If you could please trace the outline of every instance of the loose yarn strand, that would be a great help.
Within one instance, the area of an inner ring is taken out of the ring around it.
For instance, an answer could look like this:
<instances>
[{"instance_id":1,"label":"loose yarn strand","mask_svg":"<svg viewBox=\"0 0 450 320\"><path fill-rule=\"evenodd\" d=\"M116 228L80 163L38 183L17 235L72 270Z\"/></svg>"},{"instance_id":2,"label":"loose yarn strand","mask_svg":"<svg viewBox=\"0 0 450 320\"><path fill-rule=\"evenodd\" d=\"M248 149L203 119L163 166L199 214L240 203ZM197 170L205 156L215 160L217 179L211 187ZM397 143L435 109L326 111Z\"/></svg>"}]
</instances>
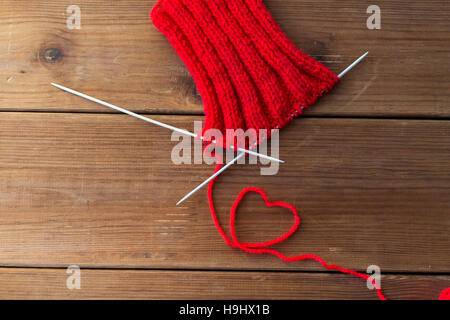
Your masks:
<instances>
[{"instance_id":1,"label":"loose yarn strand","mask_svg":"<svg viewBox=\"0 0 450 320\"><path fill-rule=\"evenodd\" d=\"M234 248L238 248L250 254L271 254L286 262L293 262L307 260L315 260L327 270L334 270L346 274L352 275L371 282L375 288L380 300L387 300L383 293L382 289L378 285L374 279L363 273L351 269L347 269L340 266L326 263L320 256L313 254L304 254L291 257L286 256L278 251L268 248L268 247L286 240L297 231L300 225L300 220L297 209L293 206L287 203L279 201L270 202L266 194L262 189L254 187L247 187L242 190L235 200L230 213L230 228L231 240L227 235L223 229L218 219L214 205L213 198L213 191L217 176L208 184L208 201L211 214L214 224L227 245ZM236 235L235 226L236 211L240 203L246 194L252 192L260 194L268 207L283 207L289 209L294 215L295 220L291 229L285 234L276 239L267 242L259 243L241 243ZM214 172L218 172L222 167L222 160L219 155L208 153L205 147L205 153L212 157L214 157L219 161ZM441 293L439 300L450 300L450 288L448 288Z\"/></svg>"}]
</instances>

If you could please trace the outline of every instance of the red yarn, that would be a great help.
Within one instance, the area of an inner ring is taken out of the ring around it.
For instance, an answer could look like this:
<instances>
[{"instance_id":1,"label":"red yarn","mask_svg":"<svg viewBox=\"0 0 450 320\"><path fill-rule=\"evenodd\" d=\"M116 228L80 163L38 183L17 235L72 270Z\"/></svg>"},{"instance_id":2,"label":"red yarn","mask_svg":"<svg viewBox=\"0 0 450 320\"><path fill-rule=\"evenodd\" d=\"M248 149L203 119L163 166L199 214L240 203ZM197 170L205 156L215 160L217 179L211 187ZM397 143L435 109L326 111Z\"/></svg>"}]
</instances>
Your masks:
<instances>
[{"instance_id":1,"label":"red yarn","mask_svg":"<svg viewBox=\"0 0 450 320\"><path fill-rule=\"evenodd\" d=\"M226 129L244 129L267 130L267 139L272 133L272 129L280 129L314 103L319 97L333 88L339 78L323 65L296 48L276 23L261 0L159 0L151 12L151 17L155 25L168 39L191 73L203 100L206 118L203 133L208 129L219 129L226 138ZM280 201L270 202L264 191L258 188L246 188L239 195L231 208L230 223L231 239L226 235L217 218L213 202L213 186L217 178L210 182L208 189L208 197L212 218L218 230L228 245L253 254L271 254L287 262L306 260L316 260L326 269L353 275L366 280L370 279L375 287L380 299L385 299L384 295L373 279L365 274L338 266L327 264L320 256L309 254L288 257L269 247L285 240L298 229L300 222L297 210L289 204ZM235 232L235 223L236 211L241 200L248 192L255 192L262 196L267 206L272 207L277 206L289 209L294 214L294 224L288 232L279 238L264 243L241 243ZM450 300L450 288L442 292L440 300ZM222 167L220 163L216 168L216 172ZM227 145L235 142L226 140Z\"/></svg>"},{"instance_id":2,"label":"red yarn","mask_svg":"<svg viewBox=\"0 0 450 320\"><path fill-rule=\"evenodd\" d=\"M286 262L291 262L307 260L314 260L320 263L326 270L335 270L345 274L349 274L361 278L367 282L369 279L376 289L378 296L381 300L387 300L382 291L378 286L374 279L369 277L367 274L361 273L351 269L346 269L336 265L328 264L319 256L312 254L303 254L292 257L288 257L277 251L268 247L282 242L287 239L298 230L300 224L300 220L297 209L293 206L287 203L279 201L270 202L264 191L260 188L250 187L243 189L235 200L230 212L230 226L231 240L225 233L217 217L213 199L213 192L214 184L218 177L211 181L208 187L208 199L211 215L215 225L225 242L230 246L234 248L238 248L248 253L255 254L270 254L275 256ZM264 199L266 207L283 207L288 209L294 214L294 224L288 232L278 238L270 241L259 243L242 243L239 241L235 231L235 226L236 212L241 201L250 192L258 193ZM441 293L439 300L450 300L450 288L448 288ZM217 158L218 162L215 172L221 169L222 165L222 159L217 155L212 155L207 152L205 147L205 153Z\"/></svg>"},{"instance_id":3,"label":"red yarn","mask_svg":"<svg viewBox=\"0 0 450 320\"><path fill-rule=\"evenodd\" d=\"M375 281L367 275L350 269L346 269L336 265L327 264L321 257L313 254L305 254L292 257L288 257L279 252L268 247L284 241L297 231L300 224L300 219L297 211L295 207L287 203L279 201L271 202L264 191L260 188L250 187L243 189L235 200L230 213L230 230L232 241L228 237L221 226L217 217L213 201L213 188L217 177L211 181L208 187L208 200L212 218L216 227L226 243L233 248L238 248L246 252L254 254L271 254L287 262L292 262L306 260L315 260L321 264L326 270L335 270L346 274L350 274L361 278L367 281L369 278L376 289L380 299L386 300L381 290L377 285ZM283 207L288 209L294 214L294 223L292 227L288 232L276 239L267 242L259 243L241 243L238 238L235 232L235 223L236 211L240 203L248 192L255 192L262 196L267 207ZM215 172L221 169L222 165L222 161L218 155L214 155L218 161Z\"/></svg>"},{"instance_id":4,"label":"red yarn","mask_svg":"<svg viewBox=\"0 0 450 320\"><path fill-rule=\"evenodd\" d=\"M448 288L443 291L442 292L440 296L439 300L450 300L450 288Z\"/></svg>"},{"instance_id":5,"label":"red yarn","mask_svg":"<svg viewBox=\"0 0 450 320\"><path fill-rule=\"evenodd\" d=\"M295 117L303 113L303 110L316 101L318 97L331 90L338 80L337 76L319 62L297 49L275 22L261 0L160 0L150 13L154 24L168 39L186 65L193 77L204 102L205 116L205 123L203 132L208 129L220 129L225 138L225 129L255 129L257 133L262 129L266 129L268 138L273 128L281 129Z\"/></svg>"}]
</instances>

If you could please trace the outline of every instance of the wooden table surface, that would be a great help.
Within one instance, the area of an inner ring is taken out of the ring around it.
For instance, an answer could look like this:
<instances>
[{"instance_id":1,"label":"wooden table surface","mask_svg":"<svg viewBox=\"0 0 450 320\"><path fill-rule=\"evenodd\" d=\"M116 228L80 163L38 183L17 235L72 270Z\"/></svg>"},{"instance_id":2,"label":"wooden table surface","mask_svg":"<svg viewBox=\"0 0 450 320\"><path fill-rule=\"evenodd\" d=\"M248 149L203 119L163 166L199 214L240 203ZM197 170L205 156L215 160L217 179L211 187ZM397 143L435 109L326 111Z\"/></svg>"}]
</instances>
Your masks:
<instances>
[{"instance_id":1,"label":"wooden table surface","mask_svg":"<svg viewBox=\"0 0 450 320\"><path fill-rule=\"evenodd\" d=\"M325 271L316 263L303 262L288 264L269 256L252 256L226 246L210 219L205 189L177 208L175 202L212 173L213 168L207 165L173 165L170 158L173 145L170 132L51 88L50 82L59 83L170 124L193 130L193 120L203 120L202 102L191 77L163 35L151 24L147 14L156 1L130 0L105 1L95 0L66 1L0 0L0 298L89 298L220 299L224 298L343 299L377 299L361 279ZM221 177L216 190L216 201L221 221L226 224L232 202L243 186L259 186L266 190L270 198L289 202L301 209L302 227L289 241L276 247L285 254L316 253L331 263L365 272L369 265L378 265L382 272L382 286L388 299L436 299L444 288L450 287L450 15L448 0L404 1L264 0L277 21L297 46L338 73L365 51L370 50L370 56L303 117L293 122L280 133L280 158L286 160L276 176L260 177L258 166L234 166ZM279 209L265 209L259 197L250 195L241 206L238 231L244 241L272 239L291 226L292 218ZM372 4L381 6L382 30L368 30L366 8ZM82 13L81 30L68 30L66 7L78 3ZM67 266L81 266L81 290L67 290Z\"/></svg>"}]
</instances>

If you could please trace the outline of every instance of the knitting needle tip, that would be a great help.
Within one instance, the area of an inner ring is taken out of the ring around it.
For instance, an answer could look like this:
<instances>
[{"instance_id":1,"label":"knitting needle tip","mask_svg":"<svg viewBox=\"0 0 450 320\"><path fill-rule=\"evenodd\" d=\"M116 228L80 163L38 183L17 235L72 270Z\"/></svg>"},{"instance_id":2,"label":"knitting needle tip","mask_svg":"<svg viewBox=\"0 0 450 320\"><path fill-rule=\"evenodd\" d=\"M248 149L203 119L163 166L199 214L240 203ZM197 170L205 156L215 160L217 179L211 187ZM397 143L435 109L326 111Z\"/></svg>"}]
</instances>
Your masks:
<instances>
[{"instance_id":1,"label":"knitting needle tip","mask_svg":"<svg viewBox=\"0 0 450 320\"><path fill-rule=\"evenodd\" d=\"M213 174L213 175L203 182L188 194L185 196L176 204L177 206L189 198L198 191L218 176L228 168L244 156L245 156L245 152L242 152L235 158L222 167L220 170Z\"/></svg>"},{"instance_id":2,"label":"knitting needle tip","mask_svg":"<svg viewBox=\"0 0 450 320\"><path fill-rule=\"evenodd\" d=\"M368 51L365 53L356 60L343 71L337 76L340 78L341 78L352 69L364 59L369 53L369 51Z\"/></svg>"}]
</instances>

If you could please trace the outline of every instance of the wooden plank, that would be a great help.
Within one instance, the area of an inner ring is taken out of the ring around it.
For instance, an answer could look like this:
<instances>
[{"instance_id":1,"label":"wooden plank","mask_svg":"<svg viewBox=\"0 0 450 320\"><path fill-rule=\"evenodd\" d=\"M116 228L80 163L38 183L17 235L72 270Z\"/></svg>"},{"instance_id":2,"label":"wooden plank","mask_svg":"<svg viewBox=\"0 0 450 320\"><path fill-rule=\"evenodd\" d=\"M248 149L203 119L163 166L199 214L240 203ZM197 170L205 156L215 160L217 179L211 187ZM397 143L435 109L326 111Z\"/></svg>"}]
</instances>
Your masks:
<instances>
[{"instance_id":1,"label":"wooden plank","mask_svg":"<svg viewBox=\"0 0 450 320\"><path fill-rule=\"evenodd\" d=\"M175 206L176 201L212 173L212 168L205 165L172 165L170 154L177 142L170 142L170 132L127 116L113 115L16 113L0 113L0 265L5 266L64 266L75 264L85 267L179 268L226 269L278 269L323 270L315 263L286 264L272 257L248 255L227 247L211 222L204 189L180 207ZM392 120L320 119L308 118L295 121L281 132L280 157L287 161L276 176L260 177L259 166L239 165L232 168L220 179L216 189L216 203L221 221L227 225L228 211L235 197L244 186L259 186L265 189L272 200L286 201L301 209L302 227L289 241L276 247L286 254L315 253L321 255L326 261L361 270L375 263L385 271L450 272L449 210L450 152L450 122L435 120ZM243 241L266 240L276 237L290 227L293 219L283 211L264 209L258 197L250 195L241 206L238 231ZM196 116L158 116L157 119L191 130Z\"/></svg>"},{"instance_id":2,"label":"wooden plank","mask_svg":"<svg viewBox=\"0 0 450 320\"><path fill-rule=\"evenodd\" d=\"M32 269L10 268L0 270L0 299L170 299L325 299L378 299L375 292L368 290L364 281L349 276L333 274L292 272L281 273L267 272L223 272L120 270L80 270L81 289L67 290L66 281L69 276L64 269ZM450 276L400 275L387 275L382 277L381 283L387 297L391 299L425 299L436 300L442 290L450 285Z\"/></svg>"},{"instance_id":3,"label":"wooden plank","mask_svg":"<svg viewBox=\"0 0 450 320\"><path fill-rule=\"evenodd\" d=\"M51 0L43 2L20 0L3 0L0 15L0 110L65 111L107 112L107 109L76 98L50 87L48 82L57 82L139 112L156 113L179 113L202 114L202 103L191 77L166 40L149 21L148 14L156 0L117 0L112 3L98 0L82 1L82 30L69 30L66 25L66 8L74 2L66 0ZM450 15L447 0L420 1L416 0L378 1L382 11L382 30L368 30L366 26L366 9L373 2L356 0L347 1L317 0L267 0L265 2L283 29L299 48L323 62L337 73L366 50L372 52L367 60L347 77L333 92L310 112L315 115L432 117L449 117L449 83Z\"/></svg>"}]
</instances>

